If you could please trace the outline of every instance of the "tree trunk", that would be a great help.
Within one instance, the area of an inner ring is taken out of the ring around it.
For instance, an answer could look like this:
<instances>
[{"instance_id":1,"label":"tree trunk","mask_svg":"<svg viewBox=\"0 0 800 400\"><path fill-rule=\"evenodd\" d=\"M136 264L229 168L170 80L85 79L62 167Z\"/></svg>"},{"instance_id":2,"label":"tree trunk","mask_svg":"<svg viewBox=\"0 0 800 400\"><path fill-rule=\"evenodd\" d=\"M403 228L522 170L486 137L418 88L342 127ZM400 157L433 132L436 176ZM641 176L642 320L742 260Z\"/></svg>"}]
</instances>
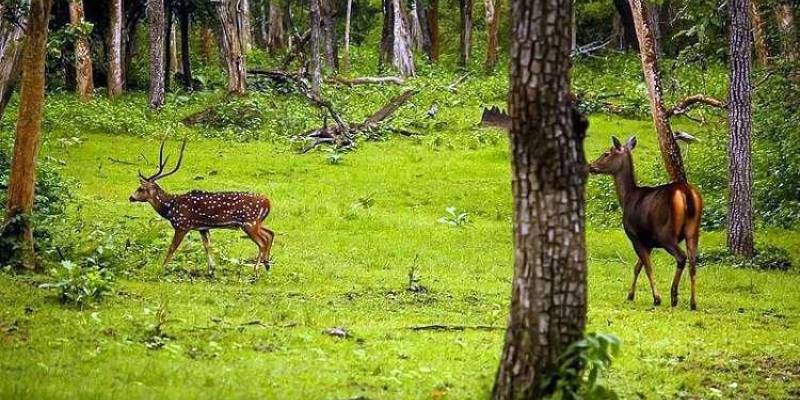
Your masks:
<instances>
[{"instance_id":1,"label":"tree trunk","mask_svg":"<svg viewBox=\"0 0 800 400\"><path fill-rule=\"evenodd\" d=\"M220 22L220 38L221 48L223 53L224 63L228 78L227 90L229 94L233 94L242 95L246 93L246 69L245 58L242 46L243 40L241 36L245 33L245 27L243 22L244 14L238 0L222 0L216 3L217 11Z\"/></svg>"},{"instance_id":2,"label":"tree trunk","mask_svg":"<svg viewBox=\"0 0 800 400\"><path fill-rule=\"evenodd\" d=\"M417 2L413 0L409 3L411 8L409 13L410 23L410 35L412 39L412 44L414 49L417 50L422 49L422 35L421 30L422 30L419 18L419 14L417 11Z\"/></svg>"},{"instance_id":3,"label":"tree trunk","mask_svg":"<svg viewBox=\"0 0 800 400\"><path fill-rule=\"evenodd\" d=\"M352 0L347 0L345 25L344 38L343 68L346 73L350 67L350 34L352 7Z\"/></svg>"},{"instance_id":4,"label":"tree trunk","mask_svg":"<svg viewBox=\"0 0 800 400\"><path fill-rule=\"evenodd\" d=\"M209 65L211 61L211 45L214 40L212 39L213 34L209 26L204 24L200 29L200 54L204 64Z\"/></svg>"},{"instance_id":5,"label":"tree trunk","mask_svg":"<svg viewBox=\"0 0 800 400\"><path fill-rule=\"evenodd\" d=\"M111 0L109 7L109 23L108 46L108 57L109 61L107 77L107 88L109 97L115 97L122 94L123 86L123 57L122 53L123 15L123 11L122 0Z\"/></svg>"},{"instance_id":6,"label":"tree trunk","mask_svg":"<svg viewBox=\"0 0 800 400\"><path fill-rule=\"evenodd\" d=\"M150 84L150 88L149 103L151 108L159 108L163 106L165 99L165 38L166 34L165 25L165 17L164 0L147 0L147 13L149 34Z\"/></svg>"},{"instance_id":7,"label":"tree trunk","mask_svg":"<svg viewBox=\"0 0 800 400\"><path fill-rule=\"evenodd\" d=\"M45 91L45 60L47 48L47 38L51 4L50 0L32 0L30 4L26 39L25 39L19 109L7 196L6 219L3 225L3 236L19 243L17 250L22 266L29 269L35 269L36 265L32 225L30 219L34 201L37 158L40 142L42 115Z\"/></svg>"},{"instance_id":8,"label":"tree trunk","mask_svg":"<svg viewBox=\"0 0 800 400\"><path fill-rule=\"evenodd\" d=\"M181 58L183 83L184 89L190 89L192 86L192 77L190 53L190 36L191 32L190 27L189 9L188 0L182 0L179 18L179 22L181 33Z\"/></svg>"},{"instance_id":9,"label":"tree trunk","mask_svg":"<svg viewBox=\"0 0 800 400\"><path fill-rule=\"evenodd\" d=\"M174 14L172 17L171 28L169 32L170 41L170 45L169 70L172 78L179 72L181 66L178 59L178 50L177 33L177 29L174 22Z\"/></svg>"},{"instance_id":10,"label":"tree trunk","mask_svg":"<svg viewBox=\"0 0 800 400\"><path fill-rule=\"evenodd\" d=\"M430 56L431 62L437 62L439 58L440 54L439 20L438 16L439 12L438 3L439 0L430 0L430 4L427 13L428 20L429 24L431 45Z\"/></svg>"},{"instance_id":11,"label":"tree trunk","mask_svg":"<svg viewBox=\"0 0 800 400\"><path fill-rule=\"evenodd\" d=\"M321 29L324 38L325 58L327 66L335 71L338 70L339 65L338 54L338 41L336 29L336 13L337 15L336 2L333 0L320 0L321 23L322 23Z\"/></svg>"},{"instance_id":12,"label":"tree trunk","mask_svg":"<svg viewBox=\"0 0 800 400\"><path fill-rule=\"evenodd\" d=\"M485 8L485 14L487 34L487 48L485 66L486 73L491 73L493 72L497 62L498 52L498 15L497 11L501 8L501 0L484 0Z\"/></svg>"},{"instance_id":13,"label":"tree trunk","mask_svg":"<svg viewBox=\"0 0 800 400\"><path fill-rule=\"evenodd\" d=\"M241 26L239 36L241 43L241 48L244 55L249 52L251 48L251 12L249 2L249 0L238 0L238 7L241 14L240 22Z\"/></svg>"},{"instance_id":14,"label":"tree trunk","mask_svg":"<svg viewBox=\"0 0 800 400\"><path fill-rule=\"evenodd\" d=\"M164 47L165 51L164 80L164 87L166 91L170 89L172 75L173 77L173 60L175 60L175 64L177 64L177 60L174 52L176 48L173 33L174 33L173 18L172 10L166 9L166 13L165 17L166 21L165 26L165 40Z\"/></svg>"},{"instance_id":15,"label":"tree trunk","mask_svg":"<svg viewBox=\"0 0 800 400\"><path fill-rule=\"evenodd\" d=\"M403 4L402 0L393 0L394 21L393 34L394 43L393 44L393 64L397 69L402 77L411 76L415 76L415 66L413 56L413 51L410 34L408 17Z\"/></svg>"},{"instance_id":16,"label":"tree trunk","mask_svg":"<svg viewBox=\"0 0 800 400\"><path fill-rule=\"evenodd\" d=\"M6 107L12 95L21 72L22 57L25 40L24 40L27 17L23 15L14 23L4 18L0 22L0 118L2 118ZM27 7L28 2L24 2L20 5ZM0 3L0 12L4 9Z\"/></svg>"},{"instance_id":17,"label":"tree trunk","mask_svg":"<svg viewBox=\"0 0 800 400\"><path fill-rule=\"evenodd\" d=\"M636 30L630 6L627 0L614 0L614 4L619 16L622 30L620 49L625 50L632 48L638 51L639 47Z\"/></svg>"},{"instance_id":18,"label":"tree trunk","mask_svg":"<svg viewBox=\"0 0 800 400\"><path fill-rule=\"evenodd\" d=\"M645 82L648 89L653 120L658 137L660 150L665 167L672 181L679 182L686 182L686 177L680 150L673 136L666 109L663 102L657 53L657 44L651 28L648 23L647 9L643 6L643 0L629 0L639 43L640 55Z\"/></svg>"},{"instance_id":19,"label":"tree trunk","mask_svg":"<svg viewBox=\"0 0 800 400\"><path fill-rule=\"evenodd\" d=\"M82 101L89 101L92 97L94 87L90 46L86 35L81 34L76 38L75 45L75 64L77 88L78 95ZM77 28L81 27L84 22L84 14L82 0L70 0L69 6L70 22L72 26Z\"/></svg>"},{"instance_id":20,"label":"tree trunk","mask_svg":"<svg viewBox=\"0 0 800 400\"><path fill-rule=\"evenodd\" d=\"M255 36L257 38L256 43L257 41L259 47L265 50L267 49L268 35L267 27L269 16L266 0L259 0L257 3L258 14L259 16L258 21L258 25Z\"/></svg>"},{"instance_id":21,"label":"tree trunk","mask_svg":"<svg viewBox=\"0 0 800 400\"><path fill-rule=\"evenodd\" d=\"M764 22L761 16L758 5L758 0L752 0L751 3L750 13L752 24L753 39L754 45L756 64L762 67L768 65L769 53L766 43L764 27Z\"/></svg>"},{"instance_id":22,"label":"tree trunk","mask_svg":"<svg viewBox=\"0 0 800 400\"><path fill-rule=\"evenodd\" d=\"M383 14L383 22L379 53L379 70L383 70L386 64L391 63L393 59L394 29L394 20L395 16L394 9L394 0L382 0Z\"/></svg>"},{"instance_id":23,"label":"tree trunk","mask_svg":"<svg viewBox=\"0 0 800 400\"><path fill-rule=\"evenodd\" d=\"M459 47L460 51L459 56L459 66L465 69L467 68L470 60L470 56L472 40L472 32L473 18L472 14L473 4L473 0L459 0L460 6L460 42Z\"/></svg>"},{"instance_id":24,"label":"tree trunk","mask_svg":"<svg viewBox=\"0 0 800 400\"><path fill-rule=\"evenodd\" d=\"M285 48L284 31L284 20L283 5L277 0L273 0L270 2L269 15L269 22L268 46L271 52L281 49Z\"/></svg>"},{"instance_id":25,"label":"tree trunk","mask_svg":"<svg viewBox=\"0 0 800 400\"><path fill-rule=\"evenodd\" d=\"M428 7L432 7L430 5L426 6L426 3L432 3L430 0L426 2L423 0L414 0L416 7L417 18L419 22L420 26L421 49L428 59L429 63L433 61L432 52L432 40L430 20L428 12Z\"/></svg>"},{"instance_id":26,"label":"tree trunk","mask_svg":"<svg viewBox=\"0 0 800 400\"><path fill-rule=\"evenodd\" d=\"M650 31L654 39L653 44L655 50L655 54L658 56L662 54L661 50L662 42L661 19L661 10L658 4L653 0L643 0L642 3L645 13Z\"/></svg>"},{"instance_id":27,"label":"tree trunk","mask_svg":"<svg viewBox=\"0 0 800 400\"><path fill-rule=\"evenodd\" d=\"M311 52L310 69L312 86L311 87L312 93L316 96L320 96L321 74L321 36L322 32L321 11L321 0L310 0L310 21L311 27L310 40Z\"/></svg>"},{"instance_id":28,"label":"tree trunk","mask_svg":"<svg viewBox=\"0 0 800 400\"><path fill-rule=\"evenodd\" d=\"M754 245L753 230L751 146L752 115L751 100L751 72L752 40L749 15L751 11L749 0L730 0L728 6L730 17L730 80L728 109L730 130L729 149L729 186L728 231L727 242L730 253L749 258L753 256Z\"/></svg>"},{"instance_id":29,"label":"tree trunk","mask_svg":"<svg viewBox=\"0 0 800 400\"><path fill-rule=\"evenodd\" d=\"M793 62L798 60L798 48L796 38L793 8L792 4L788 1L785 0L776 6L775 13L780 33L782 53L782 57L788 61Z\"/></svg>"},{"instance_id":30,"label":"tree trunk","mask_svg":"<svg viewBox=\"0 0 800 400\"><path fill-rule=\"evenodd\" d=\"M509 106L512 122L510 133L512 161L512 188L514 199L514 225L515 267L512 288L510 312L503 351L492 394L492 399L541 399L552 393L553 388L544 385L557 370L557 358L573 343L582 338L586 317L586 268L584 218L584 193L586 174L583 145L586 123L577 113L571 100L569 76L571 36L570 11L572 0L512 0L512 32Z\"/></svg>"}]
</instances>

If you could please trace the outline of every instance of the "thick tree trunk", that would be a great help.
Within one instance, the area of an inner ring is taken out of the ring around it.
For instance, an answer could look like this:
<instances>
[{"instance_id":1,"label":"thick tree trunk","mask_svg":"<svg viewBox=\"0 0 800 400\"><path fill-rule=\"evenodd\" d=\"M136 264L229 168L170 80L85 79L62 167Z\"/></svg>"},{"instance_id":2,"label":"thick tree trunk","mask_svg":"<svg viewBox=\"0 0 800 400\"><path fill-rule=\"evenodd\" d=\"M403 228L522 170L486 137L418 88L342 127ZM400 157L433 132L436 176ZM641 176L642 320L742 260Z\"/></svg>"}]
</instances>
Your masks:
<instances>
[{"instance_id":1,"label":"thick tree trunk","mask_svg":"<svg viewBox=\"0 0 800 400\"><path fill-rule=\"evenodd\" d=\"M429 62L433 61L432 52L432 38L430 20L428 13L428 8L430 5L425 5L431 3L430 1L426 2L423 0L414 0L415 8L420 26L420 30L421 48L423 52L428 59Z\"/></svg>"},{"instance_id":2,"label":"thick tree trunk","mask_svg":"<svg viewBox=\"0 0 800 400\"><path fill-rule=\"evenodd\" d=\"M74 51L75 53L75 64L77 88L78 95L82 101L89 101L92 97L94 88L92 66L90 47L87 36L81 34L76 38ZM84 22L84 13L82 0L70 0L69 6L70 22L73 27L80 27Z\"/></svg>"},{"instance_id":3,"label":"thick tree trunk","mask_svg":"<svg viewBox=\"0 0 800 400\"><path fill-rule=\"evenodd\" d=\"M321 37L322 33L321 10L321 0L310 0L310 17L311 31L310 35L311 57L310 63L311 85L312 94L316 96L320 96L321 76Z\"/></svg>"},{"instance_id":4,"label":"thick tree trunk","mask_svg":"<svg viewBox=\"0 0 800 400\"><path fill-rule=\"evenodd\" d=\"M754 43L755 59L757 64L762 67L768 65L769 59L769 52L766 43L766 38L764 28L764 22L759 11L758 0L751 0L750 14L752 23L753 45Z\"/></svg>"},{"instance_id":5,"label":"thick tree trunk","mask_svg":"<svg viewBox=\"0 0 800 400\"><path fill-rule=\"evenodd\" d=\"M339 65L338 52L338 39L336 29L336 16L337 12L335 0L320 0L321 11L321 17L323 40L325 51L325 60L328 67L335 71L338 70Z\"/></svg>"},{"instance_id":6,"label":"thick tree trunk","mask_svg":"<svg viewBox=\"0 0 800 400\"><path fill-rule=\"evenodd\" d=\"M459 66L462 68L467 68L470 61L472 38L473 12L472 14L473 4L473 0L459 0L460 8L460 23L459 62Z\"/></svg>"},{"instance_id":7,"label":"thick tree trunk","mask_svg":"<svg viewBox=\"0 0 800 400\"><path fill-rule=\"evenodd\" d=\"M430 31L431 48L430 53L431 62L437 62L439 58L440 54L439 18L438 17L439 13L438 0L430 0L430 4L427 10L428 23Z\"/></svg>"},{"instance_id":8,"label":"thick tree trunk","mask_svg":"<svg viewBox=\"0 0 800 400\"><path fill-rule=\"evenodd\" d=\"M22 57L25 40L24 35L27 22L27 16L20 16L16 24L4 18L0 22L0 118L2 118L6 107L12 95L21 72ZM5 12L2 5L0 3L0 11ZM21 5L27 7L28 2L23 2Z\"/></svg>"},{"instance_id":9,"label":"thick tree trunk","mask_svg":"<svg viewBox=\"0 0 800 400\"><path fill-rule=\"evenodd\" d=\"M224 63L228 78L227 91L231 94L242 95L246 93L246 68L244 51L241 45L244 42L241 36L244 32L245 27L243 22L244 14L239 1L235 0L222 0L216 3L218 17L220 22L220 31L219 29L221 48L223 53Z\"/></svg>"},{"instance_id":10,"label":"thick tree trunk","mask_svg":"<svg viewBox=\"0 0 800 400\"><path fill-rule=\"evenodd\" d=\"M614 4L620 19L622 34L620 37L620 50L626 50L632 48L638 51L639 47L635 25L633 19L633 15L628 0L614 0Z\"/></svg>"},{"instance_id":11,"label":"thick tree trunk","mask_svg":"<svg viewBox=\"0 0 800 400\"><path fill-rule=\"evenodd\" d=\"M147 14L149 34L150 88L149 103L151 108L159 108L163 106L165 99L165 38L166 34L164 0L147 0Z\"/></svg>"},{"instance_id":12,"label":"thick tree trunk","mask_svg":"<svg viewBox=\"0 0 800 400\"><path fill-rule=\"evenodd\" d=\"M574 109L571 98L569 77L571 36L570 11L572 0L512 0L512 30L509 107L511 118L512 187L514 199L514 226L515 266L512 287L510 312L504 347L492 394L493 399L539 399L551 394L553 388L544 385L557 370L557 359L569 345L582 338L586 317L586 268L584 218L584 193L586 174L583 146L586 125Z\"/></svg>"},{"instance_id":13,"label":"thick tree trunk","mask_svg":"<svg viewBox=\"0 0 800 400\"><path fill-rule=\"evenodd\" d=\"M794 12L792 4L788 0L784 0L776 6L775 11L776 18L780 32L782 55L783 58L788 61L793 62L798 60L800 51L797 44L795 29Z\"/></svg>"},{"instance_id":14,"label":"thick tree trunk","mask_svg":"<svg viewBox=\"0 0 800 400\"><path fill-rule=\"evenodd\" d=\"M658 137L660 150L665 167L673 182L686 182L686 177L680 150L673 136L668 114L663 101L659 70L658 68L657 45L651 29L648 23L647 9L643 5L644 0L629 0L636 28L640 51L640 55L645 82L648 89L653 120Z\"/></svg>"},{"instance_id":15,"label":"thick tree trunk","mask_svg":"<svg viewBox=\"0 0 800 400\"><path fill-rule=\"evenodd\" d=\"M485 69L488 74L493 72L497 62L498 52L498 21L499 23L498 12L501 7L501 0L484 0L487 35L487 48L485 64Z\"/></svg>"},{"instance_id":16,"label":"thick tree trunk","mask_svg":"<svg viewBox=\"0 0 800 400\"><path fill-rule=\"evenodd\" d=\"M408 17L403 4L402 0L393 0L394 23L393 34L394 43L393 44L393 64L403 77L416 75L413 55L413 51L410 34Z\"/></svg>"},{"instance_id":17,"label":"thick tree trunk","mask_svg":"<svg viewBox=\"0 0 800 400\"><path fill-rule=\"evenodd\" d=\"M749 16L751 10L749 0L730 0L728 4L730 19L730 81L728 109L730 130L729 149L729 170L728 231L727 242L730 253L749 258L753 256L754 244L753 229L752 188L751 138L752 122L751 91L751 66L752 40Z\"/></svg>"},{"instance_id":18,"label":"thick tree trunk","mask_svg":"<svg viewBox=\"0 0 800 400\"><path fill-rule=\"evenodd\" d=\"M383 14L383 19L382 32L379 51L379 70L383 70L385 66L393 61L394 28L394 20L395 16L394 9L394 0L382 0Z\"/></svg>"},{"instance_id":19,"label":"thick tree trunk","mask_svg":"<svg viewBox=\"0 0 800 400\"><path fill-rule=\"evenodd\" d=\"M192 86L192 77L190 51L190 34L191 34L188 4L188 0L182 0L181 8L180 9L179 22L181 34L181 66L183 81L183 87L189 90Z\"/></svg>"},{"instance_id":20,"label":"thick tree trunk","mask_svg":"<svg viewBox=\"0 0 800 400\"><path fill-rule=\"evenodd\" d=\"M7 193L6 219L2 231L3 236L19 242L18 255L23 267L30 269L36 269L33 233L30 217L34 202L37 158L40 142L42 115L45 91L45 63L48 27L51 4L50 0L32 0L30 4L26 39L25 39L20 97L19 113L16 125L16 133Z\"/></svg>"},{"instance_id":21,"label":"thick tree trunk","mask_svg":"<svg viewBox=\"0 0 800 400\"><path fill-rule=\"evenodd\" d=\"M283 49L285 46L283 3L277 0L271 0L269 8L269 21L268 48L273 52L276 50Z\"/></svg>"},{"instance_id":22,"label":"thick tree trunk","mask_svg":"<svg viewBox=\"0 0 800 400\"><path fill-rule=\"evenodd\" d=\"M123 11L122 0L111 0L109 7L109 23L108 46L108 57L107 88L109 97L115 97L122 94L123 86L123 56L122 51L123 47L122 43L123 39Z\"/></svg>"},{"instance_id":23,"label":"thick tree trunk","mask_svg":"<svg viewBox=\"0 0 800 400\"><path fill-rule=\"evenodd\" d=\"M209 26L203 25L200 29L200 54L204 64L208 66L211 62L211 51L212 43L214 40L212 31Z\"/></svg>"},{"instance_id":24,"label":"thick tree trunk","mask_svg":"<svg viewBox=\"0 0 800 400\"><path fill-rule=\"evenodd\" d=\"M347 0L346 13L345 23L344 40L343 66L343 70L346 72L350 69L350 30L351 26L352 6L352 0Z\"/></svg>"}]
</instances>

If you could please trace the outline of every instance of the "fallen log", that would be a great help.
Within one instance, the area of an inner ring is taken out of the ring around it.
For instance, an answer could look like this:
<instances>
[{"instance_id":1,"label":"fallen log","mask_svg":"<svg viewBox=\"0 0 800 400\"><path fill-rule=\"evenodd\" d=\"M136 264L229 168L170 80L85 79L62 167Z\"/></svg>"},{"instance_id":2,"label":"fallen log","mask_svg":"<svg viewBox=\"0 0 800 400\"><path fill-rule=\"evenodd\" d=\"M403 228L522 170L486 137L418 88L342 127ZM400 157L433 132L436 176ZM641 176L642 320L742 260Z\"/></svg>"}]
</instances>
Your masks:
<instances>
[{"instance_id":1,"label":"fallen log","mask_svg":"<svg viewBox=\"0 0 800 400\"><path fill-rule=\"evenodd\" d=\"M433 324L429 325L419 325L406 328L413 331L462 331L471 330L490 331L494 331L505 330L507 327L488 325L460 325L438 324Z\"/></svg>"},{"instance_id":2,"label":"fallen log","mask_svg":"<svg viewBox=\"0 0 800 400\"><path fill-rule=\"evenodd\" d=\"M405 83L405 80L401 77L392 76L384 77L358 77L349 79L337 76L324 79L328 83L342 84L351 87L355 85L366 84L392 84L401 85Z\"/></svg>"}]
</instances>

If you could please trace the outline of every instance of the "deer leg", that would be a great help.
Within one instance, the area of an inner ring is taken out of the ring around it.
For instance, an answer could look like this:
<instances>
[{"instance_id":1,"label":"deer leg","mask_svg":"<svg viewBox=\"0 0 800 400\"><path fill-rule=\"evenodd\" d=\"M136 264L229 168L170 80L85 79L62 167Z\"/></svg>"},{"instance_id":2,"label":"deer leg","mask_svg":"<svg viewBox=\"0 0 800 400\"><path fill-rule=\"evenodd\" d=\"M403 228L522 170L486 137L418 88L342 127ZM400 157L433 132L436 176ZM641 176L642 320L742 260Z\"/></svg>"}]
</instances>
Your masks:
<instances>
[{"instance_id":1,"label":"deer leg","mask_svg":"<svg viewBox=\"0 0 800 400\"><path fill-rule=\"evenodd\" d=\"M210 234L208 230L200 230L201 239L207 255L207 259L208 271L209 276L214 276L214 261L213 261L210 249Z\"/></svg>"},{"instance_id":2,"label":"deer leg","mask_svg":"<svg viewBox=\"0 0 800 400\"><path fill-rule=\"evenodd\" d=\"M175 230L173 238L165 259L162 265L162 269L166 267L166 266L172 259L176 251L183 240L188 231L182 230Z\"/></svg>"},{"instance_id":3,"label":"deer leg","mask_svg":"<svg viewBox=\"0 0 800 400\"><path fill-rule=\"evenodd\" d=\"M661 303L661 297L657 289L650 257L652 249L641 246L637 246L636 249L637 253L639 256L640 261L643 265L648 278L652 293L654 306L659 306Z\"/></svg>"},{"instance_id":4,"label":"deer leg","mask_svg":"<svg viewBox=\"0 0 800 400\"><path fill-rule=\"evenodd\" d=\"M690 307L693 311L697 309L696 296L695 298L696 290L696 259L697 245L698 239L695 235L694 237L686 237L686 245L688 256L690 279L690 288L691 292Z\"/></svg>"},{"instance_id":5,"label":"deer leg","mask_svg":"<svg viewBox=\"0 0 800 400\"><path fill-rule=\"evenodd\" d=\"M253 268L253 272L255 276L258 276L258 266L262 263L264 252L265 247L264 239L260 235L260 228L258 225L251 223L245 223L242 227L245 232L247 233L251 240L255 242L259 249L259 253L256 261Z\"/></svg>"},{"instance_id":6,"label":"deer leg","mask_svg":"<svg viewBox=\"0 0 800 400\"><path fill-rule=\"evenodd\" d=\"M671 288L671 306L674 307L678 305L678 295L680 282L683 271L685 267L687 258L684 252L680 248L678 244L673 244L664 248L676 259L676 269Z\"/></svg>"},{"instance_id":7,"label":"deer leg","mask_svg":"<svg viewBox=\"0 0 800 400\"><path fill-rule=\"evenodd\" d=\"M262 226L260 228L260 232L265 242L266 246L264 257L265 267L268 271L271 265L270 254L271 248L273 244L275 235L273 231Z\"/></svg>"},{"instance_id":8,"label":"deer leg","mask_svg":"<svg viewBox=\"0 0 800 400\"><path fill-rule=\"evenodd\" d=\"M628 300L632 302L635 298L636 286L638 278L643 266L643 263L639 260L638 259L634 268L634 271L632 283L630 291L628 295Z\"/></svg>"}]
</instances>

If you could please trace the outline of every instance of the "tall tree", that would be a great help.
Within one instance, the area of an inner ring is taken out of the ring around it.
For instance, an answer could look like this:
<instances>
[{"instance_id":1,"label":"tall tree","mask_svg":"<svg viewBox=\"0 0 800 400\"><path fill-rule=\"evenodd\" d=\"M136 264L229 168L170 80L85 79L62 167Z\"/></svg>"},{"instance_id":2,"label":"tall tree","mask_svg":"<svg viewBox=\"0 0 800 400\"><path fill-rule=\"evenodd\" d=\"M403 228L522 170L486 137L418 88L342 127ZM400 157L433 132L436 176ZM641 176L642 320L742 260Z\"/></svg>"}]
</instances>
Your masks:
<instances>
[{"instance_id":1,"label":"tall tree","mask_svg":"<svg viewBox=\"0 0 800 400\"><path fill-rule=\"evenodd\" d=\"M470 60L472 40L473 10L473 0L459 0L460 8L460 31L459 54L459 66L462 68L467 68Z\"/></svg>"},{"instance_id":2,"label":"tall tree","mask_svg":"<svg viewBox=\"0 0 800 400\"><path fill-rule=\"evenodd\" d=\"M433 7L434 0L414 0L415 8L420 26L421 49L428 59L429 63L433 61L433 43L431 22L429 12L430 8Z\"/></svg>"},{"instance_id":3,"label":"tall tree","mask_svg":"<svg viewBox=\"0 0 800 400\"><path fill-rule=\"evenodd\" d=\"M75 63L77 91L82 101L87 101L91 99L94 88L92 66L91 53L88 38L88 32L85 32L84 25L84 13L82 0L70 0L69 8L70 22L74 29L80 34L76 37L74 50L75 56Z\"/></svg>"},{"instance_id":4,"label":"tall tree","mask_svg":"<svg viewBox=\"0 0 800 400\"><path fill-rule=\"evenodd\" d=\"M123 88L123 57L122 53L123 45L123 7L122 0L111 0L109 3L109 22L108 45L108 63L107 84L108 96L113 97L121 95Z\"/></svg>"},{"instance_id":5,"label":"tall tree","mask_svg":"<svg viewBox=\"0 0 800 400\"><path fill-rule=\"evenodd\" d=\"M753 42L750 23L750 0L730 0L728 6L730 21L730 81L728 111L730 131L729 148L729 169L728 232L727 240L729 251L733 254L751 258L754 248L753 229L752 188L751 135L752 123L751 90L751 62Z\"/></svg>"},{"instance_id":6,"label":"tall tree","mask_svg":"<svg viewBox=\"0 0 800 400\"><path fill-rule=\"evenodd\" d=\"M400 0L393 0L393 64L397 69L401 76L412 76L416 73L415 68L408 16L405 10L404 3Z\"/></svg>"},{"instance_id":7,"label":"tall tree","mask_svg":"<svg viewBox=\"0 0 800 400\"><path fill-rule=\"evenodd\" d=\"M343 70L346 72L350 69L350 31L351 27L352 5L352 0L347 0L346 9L345 25L344 36L344 50L342 62L343 62Z\"/></svg>"},{"instance_id":8,"label":"tall tree","mask_svg":"<svg viewBox=\"0 0 800 400\"><path fill-rule=\"evenodd\" d=\"M487 34L487 48L485 64L485 68L488 73L493 72L497 62L498 46L499 46L498 39L498 12L501 7L501 0L484 0L485 15Z\"/></svg>"},{"instance_id":9,"label":"tall tree","mask_svg":"<svg viewBox=\"0 0 800 400\"><path fill-rule=\"evenodd\" d=\"M181 0L179 11L179 23L181 34L181 66L184 88L189 89L192 85L192 77L190 51L190 37L191 33L190 24L190 9L189 0Z\"/></svg>"},{"instance_id":10,"label":"tall tree","mask_svg":"<svg viewBox=\"0 0 800 400\"><path fill-rule=\"evenodd\" d=\"M765 66L768 64L769 54L768 48L766 44L766 37L764 29L764 22L759 10L759 0L752 0L750 3L751 6L750 11L755 58L756 61L759 66Z\"/></svg>"},{"instance_id":11,"label":"tall tree","mask_svg":"<svg viewBox=\"0 0 800 400\"><path fill-rule=\"evenodd\" d=\"M177 63L174 29L174 17L173 10L169 7L165 9L165 17L166 21L165 28L165 41L164 45L165 55L165 59L164 84L165 90L169 90L171 79L174 75L174 67Z\"/></svg>"},{"instance_id":12,"label":"tall tree","mask_svg":"<svg viewBox=\"0 0 800 400\"><path fill-rule=\"evenodd\" d=\"M30 4L23 59L19 112L16 125L16 132L7 195L6 216L1 235L20 243L16 248L23 267L33 270L36 266L33 233L30 217L33 208L36 174L36 166L40 141L42 114L45 90L45 61L47 45L47 38L51 4L51 0L31 0Z\"/></svg>"},{"instance_id":13,"label":"tall tree","mask_svg":"<svg viewBox=\"0 0 800 400\"><path fill-rule=\"evenodd\" d=\"M11 97L19 77L21 70L21 65L24 43L24 34L27 21L27 12L28 2L24 1L19 4L21 7L7 7L0 3L0 118L4 113L5 109Z\"/></svg>"},{"instance_id":14,"label":"tall tree","mask_svg":"<svg viewBox=\"0 0 800 400\"><path fill-rule=\"evenodd\" d=\"M338 49L338 37L336 27L337 6L335 0L320 0L321 24L321 29L325 52L325 60L328 67L334 70L338 70L339 66Z\"/></svg>"},{"instance_id":15,"label":"tall tree","mask_svg":"<svg viewBox=\"0 0 800 400\"><path fill-rule=\"evenodd\" d=\"M213 39L213 34L211 28L207 24L203 24L200 29L200 55L202 60L205 65L209 65L211 62L211 51Z\"/></svg>"},{"instance_id":16,"label":"tall tree","mask_svg":"<svg viewBox=\"0 0 800 400\"><path fill-rule=\"evenodd\" d=\"M382 0L383 17L382 32L379 50L379 70L383 69L385 65L393 61L394 26L394 19L395 15L394 10L394 0Z\"/></svg>"},{"instance_id":17,"label":"tall tree","mask_svg":"<svg viewBox=\"0 0 800 400\"><path fill-rule=\"evenodd\" d=\"M241 27L241 31L239 34L239 39L241 42L242 53L245 54L249 52L251 48L251 15L250 0L238 0L238 10L241 15L240 21Z\"/></svg>"},{"instance_id":18,"label":"tall tree","mask_svg":"<svg viewBox=\"0 0 800 400\"><path fill-rule=\"evenodd\" d=\"M775 8L775 13L780 33L782 57L791 62L797 61L800 56L796 37L793 6L790 0L780 0Z\"/></svg>"},{"instance_id":19,"label":"tall tree","mask_svg":"<svg viewBox=\"0 0 800 400\"><path fill-rule=\"evenodd\" d=\"M544 384L557 370L556 361L568 346L582 337L586 318L586 266L584 220L584 192L586 177L583 142L587 125L574 108L570 92L571 0L512 0L512 32L509 104L511 120L512 188L514 199L514 228L515 266L512 287L510 312L503 351L492 394L493 399L543 399L554 389Z\"/></svg>"},{"instance_id":20,"label":"tall tree","mask_svg":"<svg viewBox=\"0 0 800 400\"><path fill-rule=\"evenodd\" d=\"M164 0L147 0L147 13L149 37L149 58L150 64L149 73L150 84L149 103L151 108L159 108L164 105L165 97L165 39L166 33Z\"/></svg>"},{"instance_id":21,"label":"tall tree","mask_svg":"<svg viewBox=\"0 0 800 400\"><path fill-rule=\"evenodd\" d=\"M428 19L428 24L430 31L431 48L430 55L431 62L437 62L439 58L440 54L439 18L439 9L438 4L439 0L429 0L429 4L426 12Z\"/></svg>"},{"instance_id":22,"label":"tall tree","mask_svg":"<svg viewBox=\"0 0 800 400\"><path fill-rule=\"evenodd\" d=\"M625 50L632 48L638 51L638 45L636 29L633 18L633 15L628 0L614 0L614 4L618 14L621 26L622 33L620 36L620 49Z\"/></svg>"},{"instance_id":23,"label":"tall tree","mask_svg":"<svg viewBox=\"0 0 800 400\"><path fill-rule=\"evenodd\" d=\"M284 19L284 6L280 0L271 0L269 7L269 30L267 43L270 51L274 52L276 50L283 49L285 46Z\"/></svg>"},{"instance_id":24,"label":"tall tree","mask_svg":"<svg viewBox=\"0 0 800 400\"><path fill-rule=\"evenodd\" d=\"M245 26L243 20L245 16L238 0L219 0L215 2L220 25L219 33L225 68L228 79L227 87L228 93L242 95L246 93L246 67L244 50L242 46L243 40L241 36L245 31Z\"/></svg>"},{"instance_id":25,"label":"tall tree","mask_svg":"<svg viewBox=\"0 0 800 400\"><path fill-rule=\"evenodd\" d=\"M310 31L311 58L310 62L311 76L311 89L313 94L319 96L321 83L321 44L322 27L321 16L321 0L310 0L310 22L311 26Z\"/></svg>"}]
</instances>

